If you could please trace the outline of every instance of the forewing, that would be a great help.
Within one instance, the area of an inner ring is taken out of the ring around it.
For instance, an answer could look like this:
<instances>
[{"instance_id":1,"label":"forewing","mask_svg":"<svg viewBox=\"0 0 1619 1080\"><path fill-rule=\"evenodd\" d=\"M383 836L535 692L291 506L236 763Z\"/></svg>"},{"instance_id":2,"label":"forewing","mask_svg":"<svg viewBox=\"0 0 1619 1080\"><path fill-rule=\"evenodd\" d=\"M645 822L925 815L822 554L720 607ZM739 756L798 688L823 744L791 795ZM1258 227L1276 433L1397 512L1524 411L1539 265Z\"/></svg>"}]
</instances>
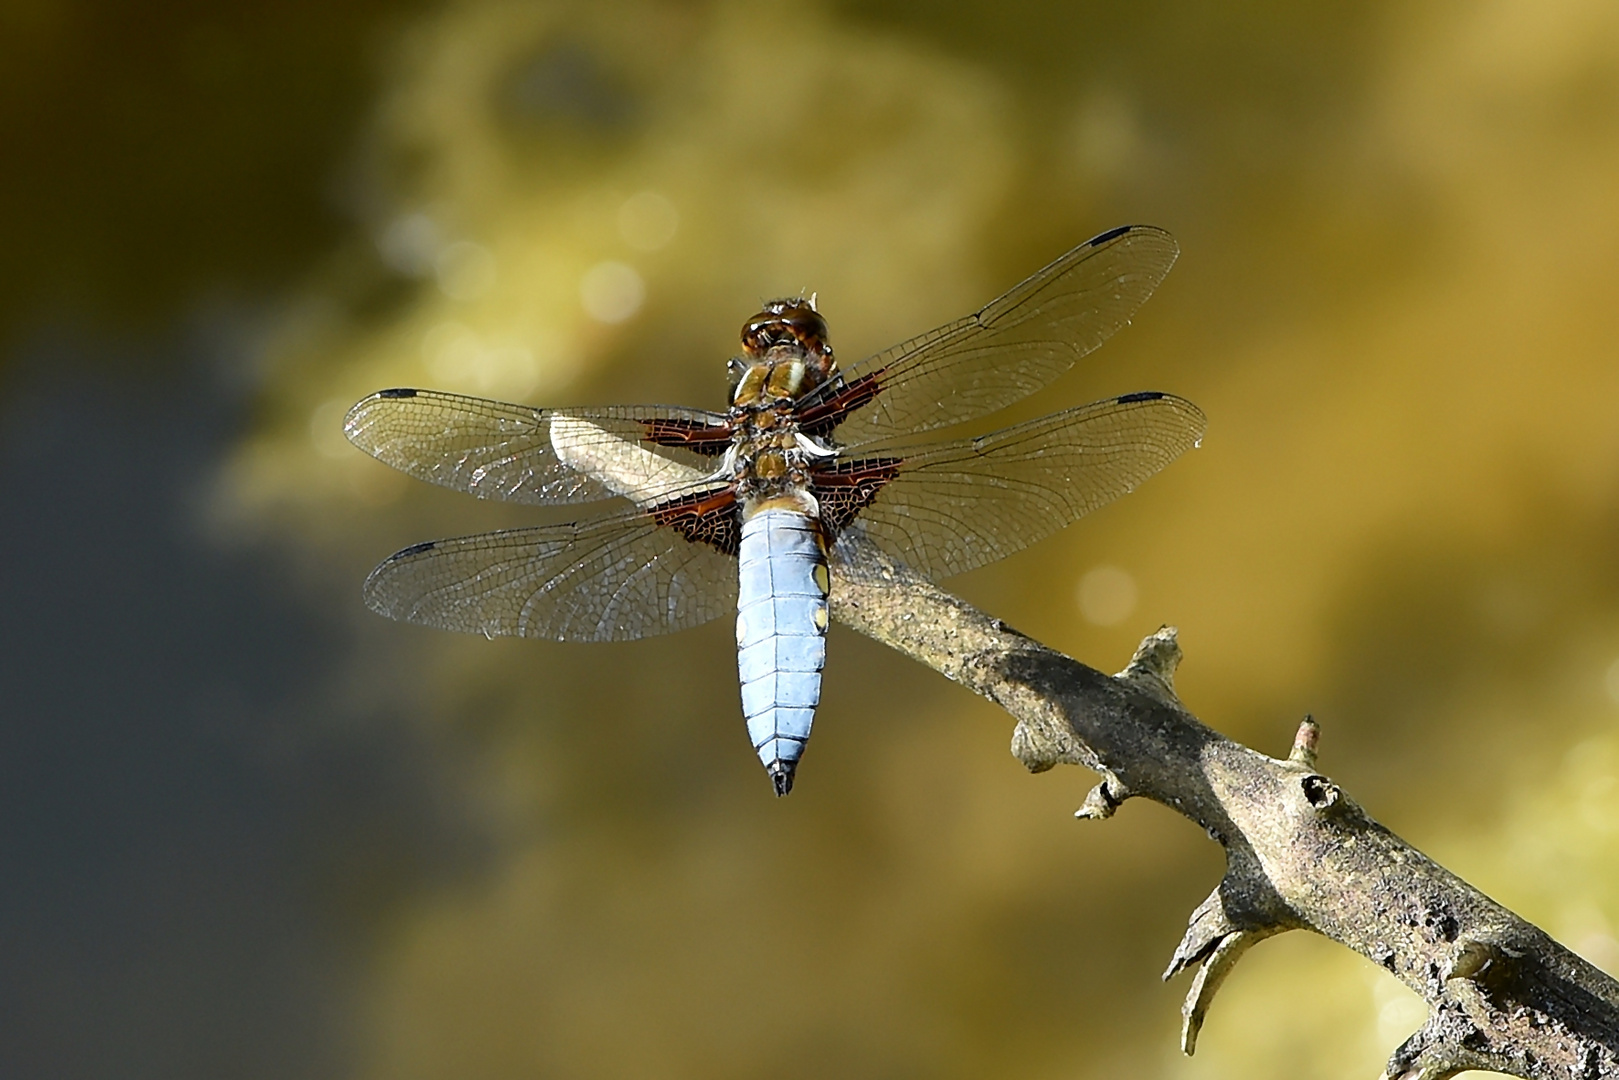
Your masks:
<instances>
[{"instance_id":1,"label":"forewing","mask_svg":"<svg viewBox=\"0 0 1619 1080\"><path fill-rule=\"evenodd\" d=\"M603 453L620 453L625 446L649 447L647 457L670 463L672 469L711 471L716 461L712 455L730 445L725 416L702 411L667 407L627 406L589 409L547 410L437 391L383 390L356 403L345 420L345 434L362 450L414 477L481 497L529 504L562 504L594 501L625 493L578 463Z\"/></svg>"},{"instance_id":2,"label":"forewing","mask_svg":"<svg viewBox=\"0 0 1619 1080\"><path fill-rule=\"evenodd\" d=\"M736 609L737 562L710 544L686 539L695 532L690 522L663 528L652 513L637 510L579 523L511 530L417 545L395 554L372 571L363 588L368 607L391 618L455 631L567 641L616 641L642 638L702 624ZM721 511L734 517L734 507Z\"/></svg>"},{"instance_id":3,"label":"forewing","mask_svg":"<svg viewBox=\"0 0 1619 1080\"><path fill-rule=\"evenodd\" d=\"M804 407L841 445L852 446L874 439L945 426L997 411L1048 384L1126 324L1167 273L1178 255L1178 246L1168 233L1150 226L1125 226L1102 234L1066 253L976 313L891 348L849 367L840 384L819 391Z\"/></svg>"},{"instance_id":4,"label":"forewing","mask_svg":"<svg viewBox=\"0 0 1619 1080\"><path fill-rule=\"evenodd\" d=\"M1206 418L1193 403L1167 394L1131 394L1054 414L973 439L882 451L840 462L824 487L820 476L816 482L824 513L853 522L893 555L931 578L943 578L988 564L1040 540L1087 513L1127 493L1202 439Z\"/></svg>"}]
</instances>

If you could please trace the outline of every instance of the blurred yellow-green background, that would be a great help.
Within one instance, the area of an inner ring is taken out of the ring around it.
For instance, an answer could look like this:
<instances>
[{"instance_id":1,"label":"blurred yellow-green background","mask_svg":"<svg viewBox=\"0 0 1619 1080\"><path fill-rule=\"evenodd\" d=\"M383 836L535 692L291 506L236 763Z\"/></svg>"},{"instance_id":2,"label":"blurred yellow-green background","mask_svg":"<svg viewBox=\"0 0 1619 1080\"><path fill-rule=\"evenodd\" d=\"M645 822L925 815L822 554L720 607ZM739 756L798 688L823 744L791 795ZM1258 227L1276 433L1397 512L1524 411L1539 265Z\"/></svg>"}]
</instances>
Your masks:
<instances>
[{"instance_id":1,"label":"blurred yellow-green background","mask_svg":"<svg viewBox=\"0 0 1619 1080\"><path fill-rule=\"evenodd\" d=\"M1357 956L1300 934L1265 943L1229 980L1192 1061L1176 1051L1181 981L1157 981L1189 911L1219 879L1219 849L1168 810L1134 802L1105 825L1071 820L1092 778L1071 768L1030 778L1010 756L1005 715L874 643L834 629L817 734L790 799L774 799L741 728L729 625L616 647L462 639L370 616L357 586L372 563L407 542L546 518L410 483L347 446L339 430L346 405L383 385L423 385L549 405L647 400L717 407L737 327L764 297L815 290L845 362L966 312L1089 235L1128 221L1168 227L1182 261L1129 329L1009 419L1143 388L1189 396L1211 417L1205 444L1130 497L1029 551L952 584L977 605L1092 665L1112 670L1161 622L1181 627L1183 698L1218 730L1279 754L1305 711L1323 723L1322 764L1380 819L1610 972L1619 968L1619 9L1609 0L1377 3L768 2L244 1L5 0L0 6L0 860L0 1074L22 1077L596 1078L1368 1077L1422 1018L1416 998Z\"/></svg>"}]
</instances>

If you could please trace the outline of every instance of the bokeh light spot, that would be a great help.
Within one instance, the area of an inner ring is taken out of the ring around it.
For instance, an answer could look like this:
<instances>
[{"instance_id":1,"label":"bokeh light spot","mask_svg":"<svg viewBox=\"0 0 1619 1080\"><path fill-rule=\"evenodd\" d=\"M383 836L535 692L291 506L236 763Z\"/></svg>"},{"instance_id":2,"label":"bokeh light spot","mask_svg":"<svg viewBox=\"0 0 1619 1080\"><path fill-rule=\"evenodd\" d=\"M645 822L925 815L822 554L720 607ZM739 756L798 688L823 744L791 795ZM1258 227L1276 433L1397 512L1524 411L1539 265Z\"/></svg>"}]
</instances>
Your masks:
<instances>
[{"instance_id":1,"label":"bokeh light spot","mask_svg":"<svg viewBox=\"0 0 1619 1080\"><path fill-rule=\"evenodd\" d=\"M1581 815L1585 823L1592 831L1604 834L1619 830L1619 782L1612 774L1599 774L1587 781L1581 793L1580 804Z\"/></svg>"},{"instance_id":2,"label":"bokeh light spot","mask_svg":"<svg viewBox=\"0 0 1619 1080\"><path fill-rule=\"evenodd\" d=\"M412 213L395 218L385 229L377 241L378 250L385 264L402 275L417 278L425 278L434 272L436 260L443 245L440 231L435 221L425 213Z\"/></svg>"},{"instance_id":3,"label":"bokeh light spot","mask_svg":"<svg viewBox=\"0 0 1619 1080\"><path fill-rule=\"evenodd\" d=\"M590 268L582 278L580 286L581 301L586 312L593 318L603 323L614 324L627 320L639 310L645 300L645 287L641 277L634 268L618 261L604 261Z\"/></svg>"},{"instance_id":4,"label":"bokeh light spot","mask_svg":"<svg viewBox=\"0 0 1619 1080\"><path fill-rule=\"evenodd\" d=\"M1619 659L1615 659L1608 667L1605 674L1605 686L1610 699L1619 705Z\"/></svg>"},{"instance_id":5,"label":"bokeh light spot","mask_svg":"<svg viewBox=\"0 0 1619 1080\"><path fill-rule=\"evenodd\" d=\"M516 344L491 345L485 342L475 331L457 321L446 321L433 326L423 335L422 352L427 370L437 384L446 388L486 395L521 397L532 392L538 384L542 373L540 361L531 348Z\"/></svg>"},{"instance_id":6,"label":"bokeh light spot","mask_svg":"<svg viewBox=\"0 0 1619 1080\"><path fill-rule=\"evenodd\" d=\"M452 299L461 300L475 299L487 293L495 284L497 269L494 255L485 246L469 241L460 241L445 248L438 255L434 264L434 270L440 289Z\"/></svg>"},{"instance_id":7,"label":"bokeh light spot","mask_svg":"<svg viewBox=\"0 0 1619 1080\"><path fill-rule=\"evenodd\" d=\"M624 241L633 248L642 251L656 251L666 246L675 236L679 223L679 215L672 203L658 192L644 191L628 198L619 209L617 226Z\"/></svg>"},{"instance_id":8,"label":"bokeh light spot","mask_svg":"<svg viewBox=\"0 0 1619 1080\"><path fill-rule=\"evenodd\" d=\"M1073 152L1082 168L1091 173L1106 178L1112 178L1125 172L1141 153L1141 135L1136 115L1129 100L1116 93L1101 91L1084 102L1074 119L1071 136Z\"/></svg>"},{"instance_id":9,"label":"bokeh light spot","mask_svg":"<svg viewBox=\"0 0 1619 1080\"><path fill-rule=\"evenodd\" d=\"M483 354L476 375L478 390L487 393L497 393L506 397L522 397L532 392L539 381L539 366L531 350L518 345L508 345L493 349Z\"/></svg>"},{"instance_id":10,"label":"bokeh light spot","mask_svg":"<svg viewBox=\"0 0 1619 1080\"><path fill-rule=\"evenodd\" d=\"M459 322L447 321L435 325L423 335L422 353L427 369L433 378L443 383L452 383L461 380L475 362L481 343L476 333Z\"/></svg>"},{"instance_id":11,"label":"bokeh light spot","mask_svg":"<svg viewBox=\"0 0 1619 1080\"><path fill-rule=\"evenodd\" d=\"M1078 599L1082 614L1087 621L1097 626L1114 626L1124 621L1135 609L1138 597L1136 583L1129 573L1115 566L1100 565L1087 572L1080 581Z\"/></svg>"},{"instance_id":12,"label":"bokeh light spot","mask_svg":"<svg viewBox=\"0 0 1619 1080\"><path fill-rule=\"evenodd\" d=\"M328 458L341 459L354 451L343 432L343 421L349 403L345 399L332 398L323 402L312 412L309 427L310 438L319 453Z\"/></svg>"},{"instance_id":13,"label":"bokeh light spot","mask_svg":"<svg viewBox=\"0 0 1619 1080\"><path fill-rule=\"evenodd\" d=\"M1426 1004L1407 988L1391 979L1379 982L1375 993L1380 1003L1377 1021L1380 1042L1389 1045L1396 1045L1402 1042L1425 1023L1428 1010Z\"/></svg>"}]
</instances>

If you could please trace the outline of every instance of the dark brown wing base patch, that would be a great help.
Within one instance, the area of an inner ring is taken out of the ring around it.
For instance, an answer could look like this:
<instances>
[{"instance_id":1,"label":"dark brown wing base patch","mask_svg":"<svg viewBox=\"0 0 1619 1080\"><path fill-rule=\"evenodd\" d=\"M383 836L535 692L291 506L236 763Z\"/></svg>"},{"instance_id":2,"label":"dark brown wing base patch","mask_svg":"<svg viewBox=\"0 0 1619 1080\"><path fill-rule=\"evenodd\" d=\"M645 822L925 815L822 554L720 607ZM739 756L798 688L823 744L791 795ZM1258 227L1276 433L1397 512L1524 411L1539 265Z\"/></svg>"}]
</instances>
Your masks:
<instances>
[{"instance_id":1,"label":"dark brown wing base patch","mask_svg":"<svg viewBox=\"0 0 1619 1080\"><path fill-rule=\"evenodd\" d=\"M899 472L902 462L900 458L872 458L840 462L827 470L818 470L812 474L813 489L820 506L822 525L833 538L858 515Z\"/></svg>"},{"instance_id":2,"label":"dark brown wing base patch","mask_svg":"<svg viewBox=\"0 0 1619 1080\"><path fill-rule=\"evenodd\" d=\"M740 529L734 491L728 489L717 492L704 492L686 496L651 507L649 512L658 524L674 529L690 542L707 544L725 555L734 557L739 553Z\"/></svg>"},{"instance_id":3,"label":"dark brown wing base patch","mask_svg":"<svg viewBox=\"0 0 1619 1080\"><path fill-rule=\"evenodd\" d=\"M719 456L732 444L733 431L730 425L709 425L694 421L675 418L655 418L642 421L646 441L659 445L681 448L707 456Z\"/></svg>"},{"instance_id":4,"label":"dark brown wing base patch","mask_svg":"<svg viewBox=\"0 0 1619 1080\"><path fill-rule=\"evenodd\" d=\"M827 438L842 420L855 410L871 402L883 389L881 378L884 372L879 369L839 388L825 400L801 409L798 419L800 432L818 438Z\"/></svg>"}]
</instances>

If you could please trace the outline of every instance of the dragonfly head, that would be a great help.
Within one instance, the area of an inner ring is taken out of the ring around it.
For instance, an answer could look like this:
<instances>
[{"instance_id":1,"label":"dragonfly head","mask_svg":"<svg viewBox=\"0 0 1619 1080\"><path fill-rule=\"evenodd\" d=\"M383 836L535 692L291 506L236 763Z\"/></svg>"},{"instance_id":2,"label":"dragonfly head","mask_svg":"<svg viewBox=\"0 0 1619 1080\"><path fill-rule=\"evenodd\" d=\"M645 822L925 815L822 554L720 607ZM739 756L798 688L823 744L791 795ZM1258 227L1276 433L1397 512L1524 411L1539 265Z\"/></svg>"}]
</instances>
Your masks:
<instances>
[{"instance_id":1,"label":"dragonfly head","mask_svg":"<svg viewBox=\"0 0 1619 1080\"><path fill-rule=\"evenodd\" d=\"M794 348L809 359L830 358L832 354L827 324L810 301L799 298L785 298L769 301L762 310L747 321L741 332L742 348L749 359L763 359L771 349L784 346Z\"/></svg>"},{"instance_id":2,"label":"dragonfly head","mask_svg":"<svg viewBox=\"0 0 1619 1080\"><path fill-rule=\"evenodd\" d=\"M732 359L730 367L734 404L754 404L795 398L825 381L835 366L827 325L810 299L786 298L771 301L745 324L740 335L745 355Z\"/></svg>"}]
</instances>

